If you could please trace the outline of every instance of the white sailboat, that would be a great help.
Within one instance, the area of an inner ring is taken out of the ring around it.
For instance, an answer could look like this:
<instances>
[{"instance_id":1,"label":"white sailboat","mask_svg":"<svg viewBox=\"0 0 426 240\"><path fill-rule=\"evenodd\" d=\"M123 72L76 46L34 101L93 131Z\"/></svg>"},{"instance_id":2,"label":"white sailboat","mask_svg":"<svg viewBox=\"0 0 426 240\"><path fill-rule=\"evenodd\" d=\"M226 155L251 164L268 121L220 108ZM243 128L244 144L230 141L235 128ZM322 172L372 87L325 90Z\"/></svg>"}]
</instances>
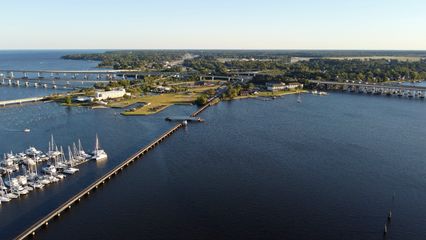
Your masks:
<instances>
[{"instance_id":1,"label":"white sailboat","mask_svg":"<svg viewBox=\"0 0 426 240\"><path fill-rule=\"evenodd\" d=\"M106 160L108 158L107 153L102 149L100 147L98 136L97 134L96 137L95 150L93 151L93 155L92 159L97 160L95 161L99 161Z\"/></svg>"}]
</instances>

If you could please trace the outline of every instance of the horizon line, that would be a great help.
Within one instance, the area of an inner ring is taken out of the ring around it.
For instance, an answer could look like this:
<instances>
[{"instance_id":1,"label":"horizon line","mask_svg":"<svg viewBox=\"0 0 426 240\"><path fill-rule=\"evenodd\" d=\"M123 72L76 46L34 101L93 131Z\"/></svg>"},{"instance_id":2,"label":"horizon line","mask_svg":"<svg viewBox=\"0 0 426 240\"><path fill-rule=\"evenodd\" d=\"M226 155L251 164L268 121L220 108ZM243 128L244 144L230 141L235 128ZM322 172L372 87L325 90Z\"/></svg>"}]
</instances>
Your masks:
<instances>
[{"instance_id":1,"label":"horizon line","mask_svg":"<svg viewBox=\"0 0 426 240\"><path fill-rule=\"evenodd\" d=\"M165 51L169 50L190 51L381 51L385 52L386 51L395 51L418 52L426 52L426 49L362 49L358 48L350 49L351 48L345 49L334 49L322 48L314 49L316 48L296 49L288 48L290 49L281 48L283 49L275 48L277 49L267 48L263 48L265 49L259 48L14 48L4 49L0 48L0 51L50 51L73 50L87 50L110 51L133 51L131 50L137 51L142 50Z\"/></svg>"}]
</instances>

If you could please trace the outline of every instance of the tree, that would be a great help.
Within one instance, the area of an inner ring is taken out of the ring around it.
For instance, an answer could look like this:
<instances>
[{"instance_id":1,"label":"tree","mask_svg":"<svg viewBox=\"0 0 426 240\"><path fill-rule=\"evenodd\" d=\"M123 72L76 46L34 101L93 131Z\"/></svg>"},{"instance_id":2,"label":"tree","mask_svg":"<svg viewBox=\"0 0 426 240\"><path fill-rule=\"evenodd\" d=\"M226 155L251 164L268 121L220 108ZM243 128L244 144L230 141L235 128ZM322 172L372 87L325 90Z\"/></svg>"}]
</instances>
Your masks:
<instances>
[{"instance_id":1,"label":"tree","mask_svg":"<svg viewBox=\"0 0 426 240\"><path fill-rule=\"evenodd\" d=\"M66 95L65 103L68 105L70 105L72 102L71 96L69 94L67 97Z\"/></svg>"},{"instance_id":2,"label":"tree","mask_svg":"<svg viewBox=\"0 0 426 240\"><path fill-rule=\"evenodd\" d=\"M195 102L198 106L202 106L206 104L207 104L208 100L207 96L203 94L204 95L200 95L199 98L198 96Z\"/></svg>"}]
</instances>

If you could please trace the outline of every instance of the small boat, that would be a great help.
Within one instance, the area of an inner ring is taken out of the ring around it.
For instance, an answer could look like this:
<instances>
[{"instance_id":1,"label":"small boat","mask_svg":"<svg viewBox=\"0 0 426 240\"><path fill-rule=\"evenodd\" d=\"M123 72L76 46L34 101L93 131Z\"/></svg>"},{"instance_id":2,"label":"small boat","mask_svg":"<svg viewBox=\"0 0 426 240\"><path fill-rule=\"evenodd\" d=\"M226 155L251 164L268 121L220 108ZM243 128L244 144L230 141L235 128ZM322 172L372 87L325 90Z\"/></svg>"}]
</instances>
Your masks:
<instances>
[{"instance_id":1,"label":"small boat","mask_svg":"<svg viewBox=\"0 0 426 240\"><path fill-rule=\"evenodd\" d=\"M10 198L6 196L6 193L5 195L3 191L0 195L0 202L8 202L12 200Z\"/></svg>"},{"instance_id":2,"label":"small boat","mask_svg":"<svg viewBox=\"0 0 426 240\"><path fill-rule=\"evenodd\" d=\"M25 154L26 154L30 156L37 156L42 154L42 152L38 150L34 147L32 147L28 148L26 151L25 149Z\"/></svg>"},{"instance_id":3,"label":"small boat","mask_svg":"<svg viewBox=\"0 0 426 240\"><path fill-rule=\"evenodd\" d=\"M50 175L55 174L56 174L56 171L57 173L55 166L51 165L50 165L46 167L44 167L43 166L42 171L47 174L52 174Z\"/></svg>"},{"instance_id":4,"label":"small boat","mask_svg":"<svg viewBox=\"0 0 426 240\"><path fill-rule=\"evenodd\" d=\"M55 177L61 180L65 178L66 176L63 174L57 174Z\"/></svg>"},{"instance_id":5,"label":"small boat","mask_svg":"<svg viewBox=\"0 0 426 240\"><path fill-rule=\"evenodd\" d=\"M6 196L6 197L11 199L15 199L19 197L20 196L14 193L10 192L11 193L7 193Z\"/></svg>"},{"instance_id":6,"label":"small boat","mask_svg":"<svg viewBox=\"0 0 426 240\"><path fill-rule=\"evenodd\" d=\"M51 183L51 181L47 178L41 178L38 182L43 185L43 186Z\"/></svg>"},{"instance_id":7,"label":"small boat","mask_svg":"<svg viewBox=\"0 0 426 240\"><path fill-rule=\"evenodd\" d=\"M71 175L74 174L80 170L77 168L70 167L65 169L64 168L63 173Z\"/></svg>"},{"instance_id":8,"label":"small boat","mask_svg":"<svg viewBox=\"0 0 426 240\"><path fill-rule=\"evenodd\" d=\"M30 182L27 184L35 189L43 189L44 185L38 181L34 182Z\"/></svg>"},{"instance_id":9,"label":"small boat","mask_svg":"<svg viewBox=\"0 0 426 240\"><path fill-rule=\"evenodd\" d=\"M32 131L28 128L27 128L23 130L25 131L23 132L28 133Z\"/></svg>"}]
</instances>

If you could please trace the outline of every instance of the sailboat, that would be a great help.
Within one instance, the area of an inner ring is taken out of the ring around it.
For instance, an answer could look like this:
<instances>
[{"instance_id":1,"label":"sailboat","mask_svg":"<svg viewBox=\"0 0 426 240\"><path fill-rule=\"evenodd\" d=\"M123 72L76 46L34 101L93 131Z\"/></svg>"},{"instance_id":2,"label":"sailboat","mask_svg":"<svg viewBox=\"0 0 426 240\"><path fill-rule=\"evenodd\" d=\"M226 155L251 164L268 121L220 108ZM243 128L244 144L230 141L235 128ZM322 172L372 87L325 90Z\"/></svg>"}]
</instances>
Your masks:
<instances>
[{"instance_id":1,"label":"sailboat","mask_svg":"<svg viewBox=\"0 0 426 240\"><path fill-rule=\"evenodd\" d=\"M100 147L98 136L96 133L95 151L94 149L92 159L97 160L95 161L99 161L106 160L108 158L107 153L102 149Z\"/></svg>"},{"instance_id":2,"label":"sailboat","mask_svg":"<svg viewBox=\"0 0 426 240\"><path fill-rule=\"evenodd\" d=\"M299 103L303 102L302 101L300 93L298 95L297 102Z\"/></svg>"}]
</instances>

